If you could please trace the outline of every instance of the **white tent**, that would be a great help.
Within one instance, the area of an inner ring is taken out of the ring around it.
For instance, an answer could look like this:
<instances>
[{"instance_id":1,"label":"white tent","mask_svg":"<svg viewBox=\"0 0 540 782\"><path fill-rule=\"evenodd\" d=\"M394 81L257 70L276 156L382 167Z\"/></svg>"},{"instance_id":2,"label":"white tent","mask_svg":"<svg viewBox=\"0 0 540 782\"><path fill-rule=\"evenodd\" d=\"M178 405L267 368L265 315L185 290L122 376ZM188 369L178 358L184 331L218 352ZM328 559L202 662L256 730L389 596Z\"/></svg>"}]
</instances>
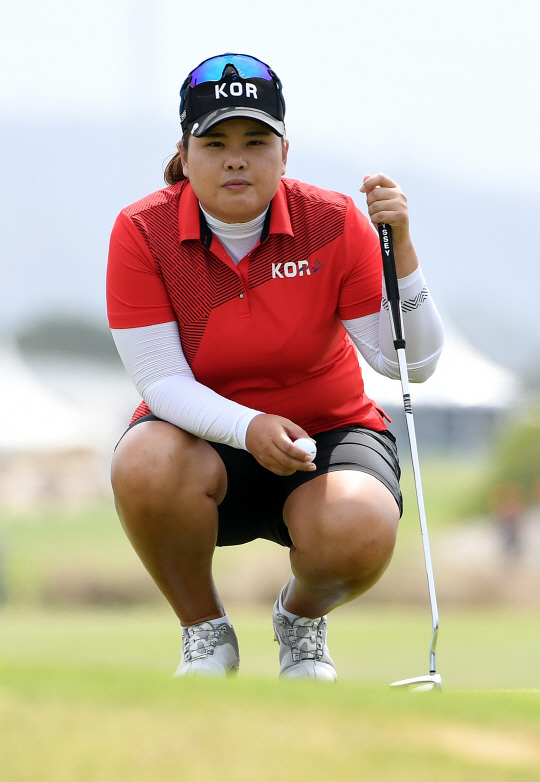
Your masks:
<instances>
[{"instance_id":1,"label":"white tent","mask_svg":"<svg viewBox=\"0 0 540 782\"><path fill-rule=\"evenodd\" d=\"M519 392L519 384L514 374L486 357L473 347L453 327L445 327L445 344L435 372L425 383L411 384L411 395L414 406L470 408L485 408L497 410L507 410L517 399ZM401 405L401 382L384 377L373 370L361 359L362 369L367 394L381 405Z\"/></svg>"},{"instance_id":2,"label":"white tent","mask_svg":"<svg viewBox=\"0 0 540 782\"><path fill-rule=\"evenodd\" d=\"M101 451L121 430L121 426L111 422L111 415L92 411L92 405L76 405L67 401L42 384L26 364L12 341L0 340L0 408L4 412L0 431L0 453L64 451L75 448L89 448ZM423 384L411 384L412 402L420 433L422 429L422 419L429 422L430 440L442 440L443 448L448 441L448 429L480 427L483 432L476 439L485 440L493 429L492 424L514 405L519 396L519 385L514 375L487 358L474 348L453 329L447 327L445 345L435 374ZM399 437L402 405L401 386L399 382L382 376L375 372L361 359L366 393L394 417L393 429ZM131 401L123 406L131 414ZM109 389L106 399L115 400ZM138 400L133 398L133 409Z\"/></svg>"},{"instance_id":3,"label":"white tent","mask_svg":"<svg viewBox=\"0 0 540 782\"><path fill-rule=\"evenodd\" d=\"M419 443L419 447L425 447L437 450L474 450L488 447L503 421L516 405L520 391L518 380L512 372L498 365L475 349L453 327L446 327L445 345L435 372L425 383L410 384L410 391ZM391 429L403 447L407 441L401 386L400 382L379 375L360 358L364 377L366 393L392 417Z\"/></svg>"},{"instance_id":4,"label":"white tent","mask_svg":"<svg viewBox=\"0 0 540 782\"><path fill-rule=\"evenodd\" d=\"M2 412L2 423L0 427L0 453L31 452L56 452L79 448L98 449L103 439L103 423L93 414L66 401L45 387L28 368L13 342L4 339L0 341L0 408Z\"/></svg>"}]
</instances>

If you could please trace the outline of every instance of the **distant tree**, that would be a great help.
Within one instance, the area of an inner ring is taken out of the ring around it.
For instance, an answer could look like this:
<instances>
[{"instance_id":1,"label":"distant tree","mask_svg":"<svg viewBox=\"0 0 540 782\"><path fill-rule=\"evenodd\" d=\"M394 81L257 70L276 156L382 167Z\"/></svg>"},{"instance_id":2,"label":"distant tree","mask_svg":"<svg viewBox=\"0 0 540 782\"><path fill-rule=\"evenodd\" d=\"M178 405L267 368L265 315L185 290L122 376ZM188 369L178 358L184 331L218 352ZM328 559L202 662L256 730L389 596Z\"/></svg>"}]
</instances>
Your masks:
<instances>
[{"instance_id":1,"label":"distant tree","mask_svg":"<svg viewBox=\"0 0 540 782\"><path fill-rule=\"evenodd\" d=\"M496 451L496 462L495 479L511 481L521 487L525 500L529 503L535 500L535 488L540 477L540 412L535 419L517 426L508 432L501 438Z\"/></svg>"},{"instance_id":2,"label":"distant tree","mask_svg":"<svg viewBox=\"0 0 540 782\"><path fill-rule=\"evenodd\" d=\"M533 363L528 366L527 370L523 373L522 377L525 387L538 396L540 396L540 361L536 361L536 364L533 359ZM538 356L540 355L540 343L531 355Z\"/></svg>"},{"instance_id":3,"label":"distant tree","mask_svg":"<svg viewBox=\"0 0 540 782\"><path fill-rule=\"evenodd\" d=\"M526 506L539 502L540 470L540 408L525 420L518 423L503 432L493 447L491 465L483 484L470 499L468 511L486 513L493 510L493 498L497 493L498 487L510 486L519 493Z\"/></svg>"},{"instance_id":4,"label":"distant tree","mask_svg":"<svg viewBox=\"0 0 540 782\"><path fill-rule=\"evenodd\" d=\"M109 362L118 362L119 358L109 328L78 318L57 316L44 319L34 323L19 332L16 339L22 351L30 353L44 353L87 357Z\"/></svg>"}]
</instances>

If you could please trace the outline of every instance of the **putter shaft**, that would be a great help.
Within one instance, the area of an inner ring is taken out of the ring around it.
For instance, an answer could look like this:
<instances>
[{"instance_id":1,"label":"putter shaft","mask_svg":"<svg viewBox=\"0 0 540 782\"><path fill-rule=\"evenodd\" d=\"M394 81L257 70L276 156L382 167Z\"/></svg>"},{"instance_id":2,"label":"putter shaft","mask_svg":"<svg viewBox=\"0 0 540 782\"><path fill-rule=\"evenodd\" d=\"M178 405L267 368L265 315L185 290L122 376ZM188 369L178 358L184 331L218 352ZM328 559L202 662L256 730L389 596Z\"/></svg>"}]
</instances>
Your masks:
<instances>
[{"instance_id":1,"label":"putter shaft","mask_svg":"<svg viewBox=\"0 0 540 782\"><path fill-rule=\"evenodd\" d=\"M415 486L422 539L432 617L432 636L430 650L430 674L434 675L436 671L436 647L439 624L439 617L428 531L421 477L413 414L409 391L409 385L405 349L401 348L397 350L405 413Z\"/></svg>"},{"instance_id":2,"label":"putter shaft","mask_svg":"<svg viewBox=\"0 0 540 782\"><path fill-rule=\"evenodd\" d=\"M430 647L430 676L395 682L392 686L408 685L423 682L433 682L435 688L441 688L441 677L436 672L436 647L439 624L438 610L433 572L419 462L416 436L410 394L405 348L405 337L403 327L403 319L393 247L391 225L380 224L378 228L379 233L390 321L395 350L397 354L403 399L416 493L428 587L432 618L432 635Z\"/></svg>"}]
</instances>

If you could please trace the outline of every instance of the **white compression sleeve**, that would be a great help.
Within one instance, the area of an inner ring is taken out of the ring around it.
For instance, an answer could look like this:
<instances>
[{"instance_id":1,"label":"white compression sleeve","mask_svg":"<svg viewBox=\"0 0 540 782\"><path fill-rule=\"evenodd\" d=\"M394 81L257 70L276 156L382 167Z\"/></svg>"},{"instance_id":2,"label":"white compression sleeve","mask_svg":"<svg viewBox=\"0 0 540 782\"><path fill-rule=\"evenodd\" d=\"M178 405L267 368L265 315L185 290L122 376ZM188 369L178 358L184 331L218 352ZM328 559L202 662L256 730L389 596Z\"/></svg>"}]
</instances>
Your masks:
<instances>
[{"instance_id":1,"label":"white compression sleeve","mask_svg":"<svg viewBox=\"0 0 540 782\"><path fill-rule=\"evenodd\" d=\"M117 348L128 374L142 397L154 415L206 440L227 444L233 447L247 450L245 440L249 422L261 412L238 404L218 394L196 380L182 350L177 321L137 328L111 330Z\"/></svg>"},{"instance_id":2,"label":"white compression sleeve","mask_svg":"<svg viewBox=\"0 0 540 782\"><path fill-rule=\"evenodd\" d=\"M424 382L434 371L443 346L444 332L440 317L426 286L421 269L417 268L413 273L398 281L403 314L403 329L406 340L406 350L409 381L414 382ZM385 288L383 284L383 298L380 312L367 316L342 322L358 350L366 360L378 373L395 379L399 378L399 367L393 343Z\"/></svg>"}]
</instances>

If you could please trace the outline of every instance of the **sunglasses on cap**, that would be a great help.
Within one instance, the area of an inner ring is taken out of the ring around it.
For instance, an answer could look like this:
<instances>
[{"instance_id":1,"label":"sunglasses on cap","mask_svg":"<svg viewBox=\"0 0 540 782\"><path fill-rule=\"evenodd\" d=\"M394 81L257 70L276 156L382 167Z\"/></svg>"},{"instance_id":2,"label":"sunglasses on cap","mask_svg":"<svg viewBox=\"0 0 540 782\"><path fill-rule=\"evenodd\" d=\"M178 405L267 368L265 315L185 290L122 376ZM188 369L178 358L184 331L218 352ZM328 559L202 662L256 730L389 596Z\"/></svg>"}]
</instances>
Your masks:
<instances>
[{"instance_id":1,"label":"sunglasses on cap","mask_svg":"<svg viewBox=\"0 0 540 782\"><path fill-rule=\"evenodd\" d=\"M204 61L189 74L184 83L183 88L188 86L193 87L207 82L220 81L227 66L232 66L242 79L257 78L280 82L275 73L263 62L251 56L242 54L226 53L226 54L213 57Z\"/></svg>"},{"instance_id":2,"label":"sunglasses on cap","mask_svg":"<svg viewBox=\"0 0 540 782\"><path fill-rule=\"evenodd\" d=\"M180 118L183 131L189 130L194 135L199 136L203 135L216 124L227 119L239 118L252 119L266 125L277 135L283 136L285 131L284 121L285 105L280 80L267 64L250 55L227 52L204 61L191 71L185 80L180 91Z\"/></svg>"}]
</instances>

